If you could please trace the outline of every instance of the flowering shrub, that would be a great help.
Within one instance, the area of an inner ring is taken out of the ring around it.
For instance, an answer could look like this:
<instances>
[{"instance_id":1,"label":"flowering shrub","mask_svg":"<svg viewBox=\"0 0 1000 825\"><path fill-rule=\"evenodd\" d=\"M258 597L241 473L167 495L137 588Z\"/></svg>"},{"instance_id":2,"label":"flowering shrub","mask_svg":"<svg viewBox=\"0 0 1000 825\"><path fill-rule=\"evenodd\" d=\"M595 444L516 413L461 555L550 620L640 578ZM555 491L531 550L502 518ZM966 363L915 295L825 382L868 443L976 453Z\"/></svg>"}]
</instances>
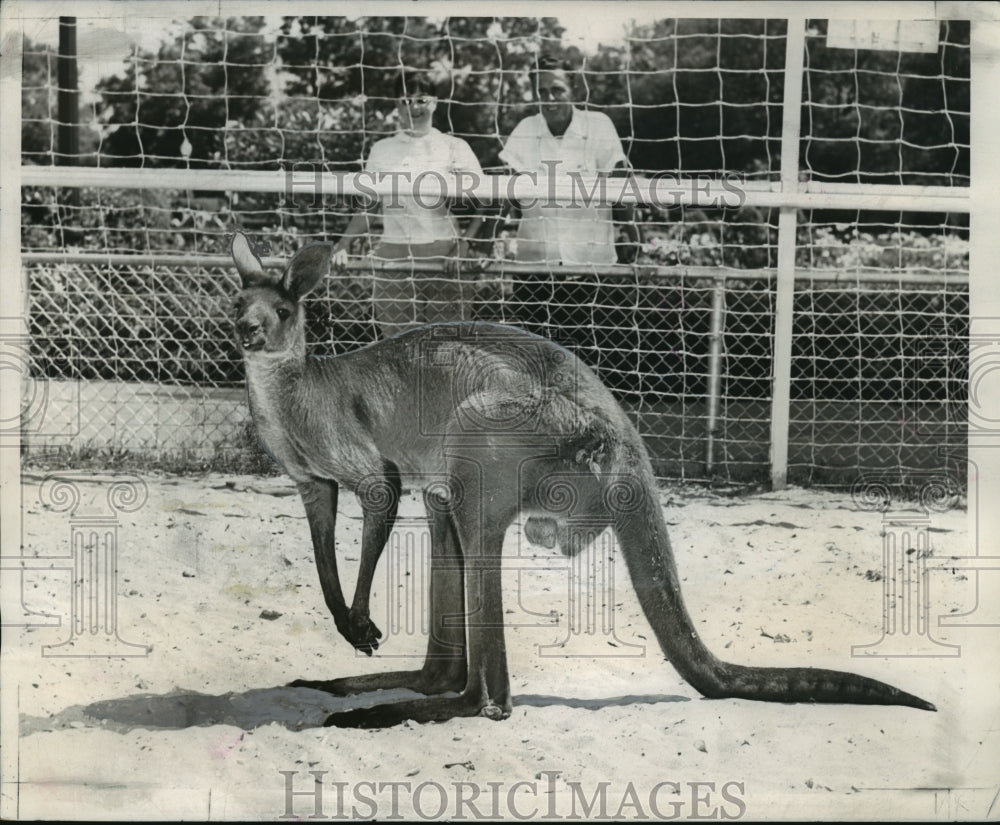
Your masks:
<instances>
[{"instance_id":1,"label":"flowering shrub","mask_svg":"<svg viewBox=\"0 0 1000 825\"><path fill-rule=\"evenodd\" d=\"M642 246L642 252L651 261L668 266L678 265L689 266L695 265L718 266L722 264L723 247L716 237L709 232L691 233L686 239L682 233L669 233L662 235L654 235Z\"/></svg>"},{"instance_id":2,"label":"flowering shrub","mask_svg":"<svg viewBox=\"0 0 1000 825\"><path fill-rule=\"evenodd\" d=\"M876 233L861 231L855 226L823 226L804 226L799 233L796 265L812 269L873 270L908 271L967 272L969 264L969 241L955 234L942 232L929 235L913 231L896 231Z\"/></svg>"},{"instance_id":3,"label":"flowering shrub","mask_svg":"<svg viewBox=\"0 0 1000 825\"><path fill-rule=\"evenodd\" d=\"M968 272L969 244L966 233L938 231L931 235L913 230L903 231L870 232L857 225L825 225L807 224L799 227L797 234L796 266L805 269L836 269L844 271L943 272ZM643 262L667 266L723 266L746 269L776 266L776 230L771 224L721 220L711 221L696 212L683 221L651 224L644 227Z\"/></svg>"}]
</instances>

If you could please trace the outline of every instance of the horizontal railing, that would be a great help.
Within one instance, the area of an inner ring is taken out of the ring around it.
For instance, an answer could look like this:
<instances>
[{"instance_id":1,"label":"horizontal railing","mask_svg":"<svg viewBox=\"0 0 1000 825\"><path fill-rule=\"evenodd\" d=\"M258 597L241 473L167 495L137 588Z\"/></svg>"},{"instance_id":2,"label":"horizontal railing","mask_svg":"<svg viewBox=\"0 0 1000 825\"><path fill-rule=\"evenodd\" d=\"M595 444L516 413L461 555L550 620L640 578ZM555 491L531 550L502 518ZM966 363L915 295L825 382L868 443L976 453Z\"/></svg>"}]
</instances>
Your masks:
<instances>
[{"instance_id":1,"label":"horizontal railing","mask_svg":"<svg viewBox=\"0 0 1000 825\"><path fill-rule=\"evenodd\" d=\"M550 275L558 273L561 277L619 277L629 275L650 279L676 279L749 280L772 281L777 276L774 268L744 269L713 267L650 265L565 265L557 263L550 265L502 260L483 259L490 273L513 275ZM116 266L185 267L227 268L234 265L229 255L158 253L45 252L21 252L21 259L23 264L79 264ZM899 271L871 269L850 270L797 268L794 277L796 281L829 283L855 286L869 284L968 286L968 273L924 269ZM384 271L404 271L425 274L440 273L440 266L431 262L382 260L365 257L354 257L345 268L353 272L370 272L374 268ZM261 260L264 267L281 268L288 264L286 259L267 255Z\"/></svg>"},{"instance_id":2,"label":"horizontal railing","mask_svg":"<svg viewBox=\"0 0 1000 825\"><path fill-rule=\"evenodd\" d=\"M489 203L531 199L604 203L650 204L665 207L737 208L741 207L967 213L971 210L969 187L831 183L819 181L801 182L793 189L778 182L741 180L736 176L724 179L657 177L613 177L579 176L575 181L535 179L528 175L433 175L408 181L399 176L378 182L368 173L286 170L154 169L38 166L28 165L21 168L21 186L72 188L172 189L212 191L285 193L290 200L316 196L362 196L418 193L426 198L463 197Z\"/></svg>"}]
</instances>

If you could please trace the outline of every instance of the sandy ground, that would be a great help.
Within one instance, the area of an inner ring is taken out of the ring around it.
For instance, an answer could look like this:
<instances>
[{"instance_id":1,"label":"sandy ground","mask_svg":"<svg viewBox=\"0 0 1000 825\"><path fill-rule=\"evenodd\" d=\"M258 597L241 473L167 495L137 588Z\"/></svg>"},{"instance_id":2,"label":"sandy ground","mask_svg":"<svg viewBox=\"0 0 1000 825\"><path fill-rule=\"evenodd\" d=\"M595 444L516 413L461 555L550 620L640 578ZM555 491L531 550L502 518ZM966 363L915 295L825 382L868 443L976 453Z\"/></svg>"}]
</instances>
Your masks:
<instances>
[{"instance_id":1,"label":"sandy ground","mask_svg":"<svg viewBox=\"0 0 1000 825\"><path fill-rule=\"evenodd\" d=\"M42 486L42 473L23 478L23 513L24 573L5 560L5 625L3 655L4 817L71 819L269 819L281 817L435 818L751 818L976 819L1000 816L1000 687L996 654L997 626L968 627L999 612L985 596L989 582L948 559L971 553L965 510L927 513L915 506L882 513L861 511L848 495L796 490L729 499L691 488L661 492L690 609L708 646L726 659L751 664L828 666L875 676L937 703L938 714L903 708L790 705L702 699L663 658L638 607L623 564L605 547L592 558L600 585L581 585L572 564L556 552L528 546L516 526L508 533L507 646L516 700L512 717L502 723L479 718L362 732L321 727L328 711L374 703L373 695L344 699L282 686L296 677L320 678L417 665L422 651L423 531L417 497L406 497L393 543L377 575L372 616L387 635L374 659L356 653L337 634L321 598L301 502L285 479L144 477L145 496L111 495L113 476L66 473L78 498ZM883 636L882 535L912 532L925 519L914 553L929 562L928 626ZM342 495L338 533L345 586L353 588L361 521L354 497ZM71 565L72 538L95 533L118 545L117 573ZM851 649L882 640L883 648L908 657L852 656ZM574 621L572 608L590 597L594 612ZM938 617L968 614L949 627L938 627Z\"/></svg>"}]
</instances>

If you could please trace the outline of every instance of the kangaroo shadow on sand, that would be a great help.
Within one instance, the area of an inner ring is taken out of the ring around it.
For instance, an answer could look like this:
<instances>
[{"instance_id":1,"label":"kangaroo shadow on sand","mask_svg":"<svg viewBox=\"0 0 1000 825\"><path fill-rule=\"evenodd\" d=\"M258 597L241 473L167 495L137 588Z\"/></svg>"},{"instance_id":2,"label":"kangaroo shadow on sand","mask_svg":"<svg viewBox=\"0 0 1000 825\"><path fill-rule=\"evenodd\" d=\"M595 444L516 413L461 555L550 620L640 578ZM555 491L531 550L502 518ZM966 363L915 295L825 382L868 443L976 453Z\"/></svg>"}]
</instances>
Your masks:
<instances>
[{"instance_id":1,"label":"kangaroo shadow on sand","mask_svg":"<svg viewBox=\"0 0 1000 825\"><path fill-rule=\"evenodd\" d=\"M321 727L329 714L383 703L419 698L423 695L405 689L380 691L349 697L335 697L312 688L294 687L273 687L215 695L179 690L164 695L142 694L70 707L54 715L45 717L20 716L20 735L69 728L94 727L123 733L138 729L161 729L174 730L213 725L227 725L249 730L275 722L291 730ZM584 699L529 694L514 697L514 708L566 707L586 710L689 701L688 697L665 695L633 695Z\"/></svg>"}]
</instances>

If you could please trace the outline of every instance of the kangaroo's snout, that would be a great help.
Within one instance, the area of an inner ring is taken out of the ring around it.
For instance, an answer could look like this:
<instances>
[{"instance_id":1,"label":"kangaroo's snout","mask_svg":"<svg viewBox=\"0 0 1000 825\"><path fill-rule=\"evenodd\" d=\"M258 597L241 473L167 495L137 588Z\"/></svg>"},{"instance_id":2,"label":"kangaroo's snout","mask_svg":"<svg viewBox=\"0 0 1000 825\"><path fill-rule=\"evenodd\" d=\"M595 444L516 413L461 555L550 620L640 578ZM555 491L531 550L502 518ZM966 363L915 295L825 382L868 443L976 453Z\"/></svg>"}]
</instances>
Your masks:
<instances>
[{"instance_id":1,"label":"kangaroo's snout","mask_svg":"<svg viewBox=\"0 0 1000 825\"><path fill-rule=\"evenodd\" d=\"M235 326L238 341L241 347L247 351L252 351L260 349L264 346L265 340L263 325L257 321L243 318L237 321Z\"/></svg>"}]
</instances>

